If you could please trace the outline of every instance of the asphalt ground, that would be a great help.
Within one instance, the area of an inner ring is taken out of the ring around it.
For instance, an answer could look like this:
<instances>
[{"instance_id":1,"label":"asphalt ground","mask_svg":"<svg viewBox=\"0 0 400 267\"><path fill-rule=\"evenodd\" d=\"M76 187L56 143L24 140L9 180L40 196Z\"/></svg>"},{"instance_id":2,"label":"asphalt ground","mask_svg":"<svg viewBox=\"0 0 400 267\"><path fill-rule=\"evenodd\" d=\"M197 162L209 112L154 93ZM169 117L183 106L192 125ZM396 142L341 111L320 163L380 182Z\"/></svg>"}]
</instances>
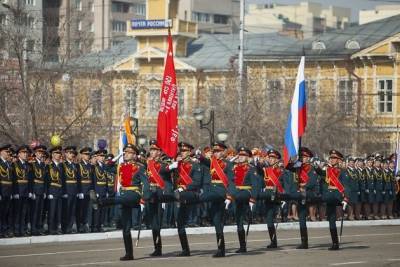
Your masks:
<instances>
[{"instance_id":1,"label":"asphalt ground","mask_svg":"<svg viewBox=\"0 0 400 267\"><path fill-rule=\"evenodd\" d=\"M300 242L298 230L278 230L278 249L267 250L266 245L270 243L267 239L267 231L250 233L248 240L248 254L236 254L235 251L238 247L237 234L229 233L225 235L227 253L225 258L216 259L211 257L216 250L216 239L214 234L194 235L188 235L192 257L176 257L181 247L177 236L163 237L163 257L151 257L147 255L153 251L152 239L148 238L140 240L139 246L134 249L135 261L120 262L118 258L124 254L123 241L119 239L92 241L53 243L5 246L0 247L0 266L56 266L60 267L79 266L161 266L165 267L172 266L240 266L244 267L261 266L400 266L400 226L363 226L361 227L348 227L344 229L340 251L328 251L331 241L328 229L309 229L309 250L297 250L296 247Z\"/></svg>"}]
</instances>

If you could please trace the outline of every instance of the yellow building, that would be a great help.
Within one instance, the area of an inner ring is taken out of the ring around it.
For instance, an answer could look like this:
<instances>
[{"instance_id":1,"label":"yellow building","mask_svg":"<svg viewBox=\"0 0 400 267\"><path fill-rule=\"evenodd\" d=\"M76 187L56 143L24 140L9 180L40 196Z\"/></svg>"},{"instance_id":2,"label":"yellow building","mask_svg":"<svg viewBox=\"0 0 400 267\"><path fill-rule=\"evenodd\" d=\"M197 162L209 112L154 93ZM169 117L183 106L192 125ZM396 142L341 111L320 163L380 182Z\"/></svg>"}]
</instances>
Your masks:
<instances>
[{"instance_id":1,"label":"yellow building","mask_svg":"<svg viewBox=\"0 0 400 267\"><path fill-rule=\"evenodd\" d=\"M196 145L206 145L209 139L207 132L200 129L192 114L193 108L200 107L215 111L216 130L228 129L230 136L227 144L234 145L239 143L251 146L269 146L282 147L284 130L300 57L304 53L306 57L306 77L308 88L308 127L302 144L312 147L321 154L332 148L359 155L379 151L386 154L394 149L399 114L397 93L398 79L400 16L322 35L301 41L273 33L267 34L247 34L245 44L246 81L242 91L245 95L245 102L242 106L243 113L239 116L238 109L237 57L239 40L237 35L224 35L198 34L196 23L176 19L178 0L147 0L147 20L172 20L171 32L174 42L175 63L179 89L179 115L180 139L192 142ZM98 118L98 127L85 139L80 139L81 143L87 143L94 139L106 138L111 145L111 150L115 152L122 113L139 118L139 133L153 138L156 134L156 123L166 46L167 29L132 28L132 22L128 21L128 26L131 39L111 49L81 57L68 63L70 80L60 80L57 87L62 91L73 89L85 94L90 107L86 114L88 118Z\"/></svg>"}]
</instances>

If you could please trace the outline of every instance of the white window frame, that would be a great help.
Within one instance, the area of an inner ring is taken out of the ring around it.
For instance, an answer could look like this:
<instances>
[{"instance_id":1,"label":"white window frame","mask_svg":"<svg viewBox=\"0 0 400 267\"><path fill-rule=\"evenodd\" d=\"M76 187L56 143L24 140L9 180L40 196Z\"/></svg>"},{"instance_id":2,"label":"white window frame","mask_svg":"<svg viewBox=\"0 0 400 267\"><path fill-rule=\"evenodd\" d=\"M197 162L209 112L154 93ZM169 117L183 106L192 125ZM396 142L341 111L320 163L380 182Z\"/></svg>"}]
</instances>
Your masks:
<instances>
[{"instance_id":1,"label":"white window frame","mask_svg":"<svg viewBox=\"0 0 400 267\"><path fill-rule=\"evenodd\" d=\"M75 7L78 11L82 11L82 0L75 0Z\"/></svg>"},{"instance_id":2,"label":"white window frame","mask_svg":"<svg viewBox=\"0 0 400 267\"><path fill-rule=\"evenodd\" d=\"M135 87L126 87L125 90L125 100L126 98L125 105L125 110L129 116L133 116L133 117L137 116L138 112L138 104L137 106L138 100L138 93ZM133 102L132 97L132 93L134 93L134 103L131 102ZM134 112L131 111L135 110L134 111Z\"/></svg>"},{"instance_id":3,"label":"white window frame","mask_svg":"<svg viewBox=\"0 0 400 267\"><path fill-rule=\"evenodd\" d=\"M160 94L161 92L159 88L149 88L148 93L148 99L147 104L148 102L147 108L148 106L147 113L148 115L152 117L156 117L158 114L159 110L160 98ZM156 99L152 99L152 95L151 92L155 92L156 90L158 93L158 98ZM151 101L155 101L156 104L153 105L153 102ZM153 109L154 106L154 110Z\"/></svg>"},{"instance_id":4,"label":"white window frame","mask_svg":"<svg viewBox=\"0 0 400 267\"><path fill-rule=\"evenodd\" d=\"M35 6L36 2L35 4L35 0L25 0L25 5L34 6ZM8 1L4 2L5 3Z\"/></svg>"},{"instance_id":5,"label":"white window frame","mask_svg":"<svg viewBox=\"0 0 400 267\"><path fill-rule=\"evenodd\" d=\"M395 81L396 80L391 77L379 77L381 78L377 78L376 89L377 94L376 107L377 113L382 114L392 114L394 109L394 105L395 101L393 100L395 85ZM386 91L391 91L391 100L388 100L388 95L384 92ZM391 81L391 90L387 89L387 81ZM391 103L391 111L387 111L388 109L386 104ZM381 94L379 93L383 92L384 94L384 100L380 100ZM381 81L385 82L384 83L384 87L382 90L380 84ZM382 112L380 106L381 103L385 104L384 105L384 109Z\"/></svg>"},{"instance_id":6,"label":"white window frame","mask_svg":"<svg viewBox=\"0 0 400 267\"><path fill-rule=\"evenodd\" d=\"M103 91L101 88L91 89L90 101L91 107L91 113L93 117L101 117L103 113L103 101L102 103L103 95ZM97 106L95 109L95 101L98 101L97 97L99 97L100 105L99 109ZM97 92L100 92L100 95L98 96L93 95ZM96 100L95 98L96 96Z\"/></svg>"},{"instance_id":7,"label":"white window frame","mask_svg":"<svg viewBox=\"0 0 400 267\"><path fill-rule=\"evenodd\" d=\"M355 89L357 85L357 84L356 80L351 79L347 78L342 78L344 79L339 79L337 85L337 102L339 110L339 112L347 116L350 116L354 114L353 101L354 103L355 95ZM340 98L340 83L345 81L346 85L346 89L344 98L345 110L341 110L339 106L343 103L342 102ZM351 87L351 92L347 89L349 89L349 84L351 84L352 88ZM351 101L350 103L348 98L351 96ZM347 110L348 107L350 107L350 110Z\"/></svg>"},{"instance_id":8,"label":"white window frame","mask_svg":"<svg viewBox=\"0 0 400 267\"><path fill-rule=\"evenodd\" d=\"M82 22L80 19L78 22L77 29L78 31L82 31Z\"/></svg>"}]
</instances>

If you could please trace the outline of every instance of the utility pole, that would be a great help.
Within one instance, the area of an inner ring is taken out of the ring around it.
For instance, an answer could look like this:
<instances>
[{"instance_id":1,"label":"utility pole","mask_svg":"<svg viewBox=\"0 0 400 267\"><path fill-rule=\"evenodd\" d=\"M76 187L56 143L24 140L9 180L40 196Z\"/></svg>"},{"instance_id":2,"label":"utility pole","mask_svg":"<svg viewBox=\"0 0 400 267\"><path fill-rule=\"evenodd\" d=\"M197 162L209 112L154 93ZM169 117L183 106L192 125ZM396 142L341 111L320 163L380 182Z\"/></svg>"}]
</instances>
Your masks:
<instances>
[{"instance_id":1,"label":"utility pole","mask_svg":"<svg viewBox=\"0 0 400 267\"><path fill-rule=\"evenodd\" d=\"M238 128L239 132L239 138L243 138L240 135L241 135L241 131L243 123L243 114L242 116L243 111L244 97L243 91L244 85L243 73L244 69L244 24L245 4L245 0L240 0L240 23L239 25L240 29L239 37L240 41L239 50L239 55L238 70L239 74L238 89L237 87L238 93L238 106L239 126Z\"/></svg>"}]
</instances>

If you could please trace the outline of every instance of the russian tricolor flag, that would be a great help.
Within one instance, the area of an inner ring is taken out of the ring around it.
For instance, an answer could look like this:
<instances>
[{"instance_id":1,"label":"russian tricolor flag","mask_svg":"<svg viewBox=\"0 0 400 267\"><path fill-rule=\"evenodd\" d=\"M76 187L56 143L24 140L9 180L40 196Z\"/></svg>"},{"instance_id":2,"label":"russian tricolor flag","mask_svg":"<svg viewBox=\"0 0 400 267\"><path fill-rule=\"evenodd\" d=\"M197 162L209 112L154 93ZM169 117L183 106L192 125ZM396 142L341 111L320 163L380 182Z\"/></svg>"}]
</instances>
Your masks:
<instances>
[{"instance_id":1,"label":"russian tricolor flag","mask_svg":"<svg viewBox=\"0 0 400 267\"><path fill-rule=\"evenodd\" d=\"M299 148L300 144L300 137L305 133L307 115L306 108L306 89L304 73L305 59L302 55L297 74L295 89L291 104L287 127L285 133L284 146L283 153L284 161L284 165L287 166L290 158L298 155Z\"/></svg>"}]
</instances>

